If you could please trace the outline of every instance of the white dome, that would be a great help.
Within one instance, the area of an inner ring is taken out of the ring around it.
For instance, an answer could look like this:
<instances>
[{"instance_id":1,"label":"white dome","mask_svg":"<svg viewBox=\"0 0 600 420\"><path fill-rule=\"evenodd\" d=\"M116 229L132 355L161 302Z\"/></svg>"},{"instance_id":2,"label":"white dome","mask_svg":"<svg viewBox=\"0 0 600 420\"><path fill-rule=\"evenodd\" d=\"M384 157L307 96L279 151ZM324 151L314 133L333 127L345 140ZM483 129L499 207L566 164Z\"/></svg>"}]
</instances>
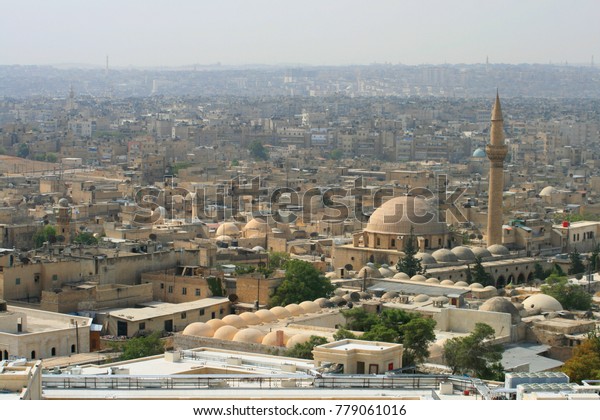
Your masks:
<instances>
[{"instance_id":1,"label":"white dome","mask_svg":"<svg viewBox=\"0 0 600 420\"><path fill-rule=\"evenodd\" d=\"M440 284L440 281L438 279L434 278L428 278L426 281L426 283L433 284Z\"/></svg>"},{"instance_id":2,"label":"white dome","mask_svg":"<svg viewBox=\"0 0 600 420\"><path fill-rule=\"evenodd\" d=\"M471 289L483 289L483 286L479 283L472 283L470 286Z\"/></svg>"},{"instance_id":3,"label":"white dome","mask_svg":"<svg viewBox=\"0 0 600 420\"><path fill-rule=\"evenodd\" d=\"M389 268L381 266L383 267L379 268L379 271L382 276L386 278L390 278L394 276L396 273Z\"/></svg>"},{"instance_id":4,"label":"white dome","mask_svg":"<svg viewBox=\"0 0 600 420\"><path fill-rule=\"evenodd\" d=\"M492 255L505 256L509 255L509 250L504 246L499 244L495 244L488 247L487 249Z\"/></svg>"},{"instance_id":5,"label":"white dome","mask_svg":"<svg viewBox=\"0 0 600 420\"><path fill-rule=\"evenodd\" d=\"M467 282L463 281L459 281L455 283L454 282L454 286L461 287L467 287L470 285Z\"/></svg>"},{"instance_id":6,"label":"white dome","mask_svg":"<svg viewBox=\"0 0 600 420\"><path fill-rule=\"evenodd\" d=\"M563 308L559 301L553 297L542 293L532 295L523 301L523 306L526 310L539 309L546 312L553 312L562 311Z\"/></svg>"},{"instance_id":7,"label":"white dome","mask_svg":"<svg viewBox=\"0 0 600 420\"><path fill-rule=\"evenodd\" d=\"M432 257L439 263L457 262L459 260L458 259L455 254L453 254L450 250L442 248L437 250L432 253Z\"/></svg>"},{"instance_id":8,"label":"white dome","mask_svg":"<svg viewBox=\"0 0 600 420\"><path fill-rule=\"evenodd\" d=\"M459 260L464 261L471 261L475 260L475 255L471 249L465 246L458 246L454 248L453 247L452 252Z\"/></svg>"},{"instance_id":9,"label":"white dome","mask_svg":"<svg viewBox=\"0 0 600 420\"><path fill-rule=\"evenodd\" d=\"M410 278L411 281L426 282L427 278L424 276L420 274L416 274Z\"/></svg>"},{"instance_id":10,"label":"white dome","mask_svg":"<svg viewBox=\"0 0 600 420\"><path fill-rule=\"evenodd\" d=\"M414 299L414 302L421 303L427 302L430 298L429 296L424 294L419 294L421 295L417 295Z\"/></svg>"},{"instance_id":11,"label":"white dome","mask_svg":"<svg viewBox=\"0 0 600 420\"><path fill-rule=\"evenodd\" d=\"M448 286L452 286L456 284L451 280L447 279L440 281L440 285Z\"/></svg>"},{"instance_id":12,"label":"white dome","mask_svg":"<svg viewBox=\"0 0 600 420\"><path fill-rule=\"evenodd\" d=\"M547 186L541 190L539 194L540 197L544 197L559 193L559 190L552 186Z\"/></svg>"},{"instance_id":13,"label":"white dome","mask_svg":"<svg viewBox=\"0 0 600 420\"><path fill-rule=\"evenodd\" d=\"M410 280L410 278L407 274L402 272L398 272L392 277L395 279L406 280Z\"/></svg>"}]
</instances>

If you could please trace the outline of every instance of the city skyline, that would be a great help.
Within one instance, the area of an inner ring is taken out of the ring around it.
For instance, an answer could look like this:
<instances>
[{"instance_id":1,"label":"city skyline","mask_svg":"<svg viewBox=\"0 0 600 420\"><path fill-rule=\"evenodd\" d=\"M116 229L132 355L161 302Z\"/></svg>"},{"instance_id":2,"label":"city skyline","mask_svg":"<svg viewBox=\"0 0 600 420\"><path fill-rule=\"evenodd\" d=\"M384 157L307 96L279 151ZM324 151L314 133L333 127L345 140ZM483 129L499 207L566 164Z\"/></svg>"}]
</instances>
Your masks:
<instances>
[{"instance_id":1,"label":"city skyline","mask_svg":"<svg viewBox=\"0 0 600 420\"><path fill-rule=\"evenodd\" d=\"M600 53L596 40L600 38L600 29L593 21L600 11L600 4L589 0L567 3L563 1L504 1L500 8L497 3L463 0L459 3L436 0L398 2L374 0L367 10L363 2L351 1L276 3L263 0L248 2L229 0L222 2L192 2L183 0L168 6L154 1L118 3L113 0L95 4L59 0L50 3L31 0L4 5L5 12L0 20L0 38L6 41L0 45L0 65L84 65L120 67L170 67L217 64L230 65L342 65L379 63L404 64L485 63L550 63L590 64Z\"/></svg>"}]
</instances>

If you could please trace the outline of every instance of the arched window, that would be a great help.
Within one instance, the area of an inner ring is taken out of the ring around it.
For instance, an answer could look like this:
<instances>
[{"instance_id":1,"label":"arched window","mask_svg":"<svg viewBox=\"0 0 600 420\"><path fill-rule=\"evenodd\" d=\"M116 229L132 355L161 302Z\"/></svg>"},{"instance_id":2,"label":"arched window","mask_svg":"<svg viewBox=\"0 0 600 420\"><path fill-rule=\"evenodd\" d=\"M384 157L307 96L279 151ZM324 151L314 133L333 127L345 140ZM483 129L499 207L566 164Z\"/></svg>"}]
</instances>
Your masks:
<instances>
[{"instance_id":1,"label":"arched window","mask_svg":"<svg viewBox=\"0 0 600 420\"><path fill-rule=\"evenodd\" d=\"M51 349L51 356L56 356L56 349L57 348L53 347Z\"/></svg>"}]
</instances>

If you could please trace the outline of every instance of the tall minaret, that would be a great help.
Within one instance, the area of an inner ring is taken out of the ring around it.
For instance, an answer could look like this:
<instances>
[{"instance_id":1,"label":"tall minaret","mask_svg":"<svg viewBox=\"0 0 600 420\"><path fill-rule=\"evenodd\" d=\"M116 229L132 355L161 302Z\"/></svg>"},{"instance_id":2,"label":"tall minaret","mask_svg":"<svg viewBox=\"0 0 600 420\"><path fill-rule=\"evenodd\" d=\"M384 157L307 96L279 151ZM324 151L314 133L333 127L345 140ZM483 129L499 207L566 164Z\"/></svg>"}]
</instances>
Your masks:
<instances>
[{"instance_id":1,"label":"tall minaret","mask_svg":"<svg viewBox=\"0 0 600 420\"><path fill-rule=\"evenodd\" d=\"M488 201L487 245L502 244L503 202L504 177L503 170L503 165L508 149L504 142L503 119L498 92L492 111L490 135L490 142L486 147L486 152L487 156L490 161Z\"/></svg>"}]
</instances>

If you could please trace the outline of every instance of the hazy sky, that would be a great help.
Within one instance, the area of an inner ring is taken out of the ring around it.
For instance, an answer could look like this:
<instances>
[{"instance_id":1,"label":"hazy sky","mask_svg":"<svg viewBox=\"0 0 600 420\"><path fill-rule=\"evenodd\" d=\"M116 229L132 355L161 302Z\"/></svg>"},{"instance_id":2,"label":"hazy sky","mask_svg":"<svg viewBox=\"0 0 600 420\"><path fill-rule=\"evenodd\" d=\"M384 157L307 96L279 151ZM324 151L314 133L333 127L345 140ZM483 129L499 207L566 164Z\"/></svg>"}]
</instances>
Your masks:
<instances>
[{"instance_id":1,"label":"hazy sky","mask_svg":"<svg viewBox=\"0 0 600 420\"><path fill-rule=\"evenodd\" d=\"M0 0L0 64L46 64L79 63L103 65L108 55L111 67L140 66L171 66L221 63L226 65L299 63L317 65L388 63L397 64L483 63L488 55L491 63L590 63L592 56L600 63L600 0L329 0L96 0Z\"/></svg>"}]
</instances>

